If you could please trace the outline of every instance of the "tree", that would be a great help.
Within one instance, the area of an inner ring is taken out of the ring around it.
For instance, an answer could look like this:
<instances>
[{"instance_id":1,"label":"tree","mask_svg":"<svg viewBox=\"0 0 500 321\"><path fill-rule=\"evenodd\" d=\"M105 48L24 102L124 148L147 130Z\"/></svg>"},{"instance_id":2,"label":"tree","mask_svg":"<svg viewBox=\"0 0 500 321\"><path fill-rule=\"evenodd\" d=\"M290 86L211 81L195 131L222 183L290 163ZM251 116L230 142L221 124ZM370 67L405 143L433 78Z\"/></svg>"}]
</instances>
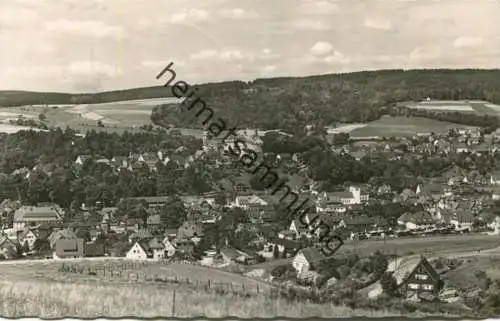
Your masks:
<instances>
[{"instance_id":1,"label":"tree","mask_svg":"<svg viewBox=\"0 0 500 321\"><path fill-rule=\"evenodd\" d=\"M25 241L23 245L22 250L23 253L27 253L30 252L30 247L27 241Z\"/></svg>"},{"instance_id":2,"label":"tree","mask_svg":"<svg viewBox=\"0 0 500 321\"><path fill-rule=\"evenodd\" d=\"M397 295L397 281L391 272L385 272L382 276L380 280L383 292L389 294L387 295L393 296Z\"/></svg>"},{"instance_id":3,"label":"tree","mask_svg":"<svg viewBox=\"0 0 500 321\"><path fill-rule=\"evenodd\" d=\"M33 248L37 255L43 255L49 252L50 252L50 244L48 240L44 239L36 239L33 245Z\"/></svg>"},{"instance_id":4,"label":"tree","mask_svg":"<svg viewBox=\"0 0 500 321\"><path fill-rule=\"evenodd\" d=\"M276 260L277 259L279 258L279 250L277 245L274 245L273 252L273 256Z\"/></svg>"},{"instance_id":5,"label":"tree","mask_svg":"<svg viewBox=\"0 0 500 321\"><path fill-rule=\"evenodd\" d=\"M187 211L182 200L178 197L174 197L168 204L159 209L159 213L162 225L167 228L177 228L181 226L187 219Z\"/></svg>"}]
</instances>

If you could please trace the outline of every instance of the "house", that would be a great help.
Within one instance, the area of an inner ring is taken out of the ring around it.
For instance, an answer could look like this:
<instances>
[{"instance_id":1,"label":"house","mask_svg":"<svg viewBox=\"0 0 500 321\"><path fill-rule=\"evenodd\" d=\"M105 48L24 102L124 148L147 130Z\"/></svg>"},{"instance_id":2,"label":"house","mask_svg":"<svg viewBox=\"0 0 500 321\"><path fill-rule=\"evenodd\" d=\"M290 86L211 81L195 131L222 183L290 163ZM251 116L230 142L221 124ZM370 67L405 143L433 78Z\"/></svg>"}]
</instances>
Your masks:
<instances>
[{"instance_id":1,"label":"house","mask_svg":"<svg viewBox=\"0 0 500 321\"><path fill-rule=\"evenodd\" d=\"M150 238L143 239L134 243L130 249L126 254L126 259L137 260L144 260L148 259L159 260L163 259L165 256L165 245L156 238L154 237Z\"/></svg>"},{"instance_id":2,"label":"house","mask_svg":"<svg viewBox=\"0 0 500 321\"><path fill-rule=\"evenodd\" d=\"M57 241L62 240L66 240L75 239L77 238L76 234L72 231L68 229L62 229L64 230L60 230L52 232L48 237L49 244L51 249L54 249Z\"/></svg>"},{"instance_id":3,"label":"house","mask_svg":"<svg viewBox=\"0 0 500 321\"><path fill-rule=\"evenodd\" d=\"M17 239L20 245L24 246L24 244L28 244L29 250L33 250L35 242L38 238L36 231L33 229L27 228L22 231L18 231Z\"/></svg>"},{"instance_id":4,"label":"house","mask_svg":"<svg viewBox=\"0 0 500 321\"><path fill-rule=\"evenodd\" d=\"M157 214L152 215L148 216L147 221L147 228L151 230L152 231L156 231L160 228L161 224L161 216Z\"/></svg>"},{"instance_id":5,"label":"house","mask_svg":"<svg viewBox=\"0 0 500 321\"><path fill-rule=\"evenodd\" d=\"M174 244L171 240L173 239L167 235L163 240L163 244L165 249L165 255L168 257L170 257L174 255L176 251L176 248Z\"/></svg>"},{"instance_id":6,"label":"house","mask_svg":"<svg viewBox=\"0 0 500 321\"><path fill-rule=\"evenodd\" d=\"M147 204L148 208L158 208L163 207L166 205L171 202L172 198L169 196L157 196L153 197L132 197L121 200L144 200Z\"/></svg>"},{"instance_id":7,"label":"house","mask_svg":"<svg viewBox=\"0 0 500 321\"><path fill-rule=\"evenodd\" d=\"M292 265L298 273L302 273L314 269L317 265L323 261L323 256L318 249L313 247L309 247L298 251L292 262Z\"/></svg>"},{"instance_id":8,"label":"house","mask_svg":"<svg viewBox=\"0 0 500 321\"><path fill-rule=\"evenodd\" d=\"M54 248L53 255L53 259L73 258L77 258L84 257L84 248L85 250L84 240L81 238L61 239L56 240Z\"/></svg>"},{"instance_id":9,"label":"house","mask_svg":"<svg viewBox=\"0 0 500 321\"><path fill-rule=\"evenodd\" d=\"M301 244L299 242L281 238L277 238L274 243L278 247L278 251L283 255L281 256L285 256L288 254L295 255L300 248L301 248Z\"/></svg>"},{"instance_id":10,"label":"house","mask_svg":"<svg viewBox=\"0 0 500 321\"><path fill-rule=\"evenodd\" d=\"M91 159L91 156L89 155L79 155L75 161L75 164L79 165L83 165L87 160Z\"/></svg>"},{"instance_id":11,"label":"house","mask_svg":"<svg viewBox=\"0 0 500 321\"><path fill-rule=\"evenodd\" d=\"M238 196L236 197L233 205L232 206L240 207L244 209L248 209L251 205L265 206L269 204L267 202L261 198L255 195L251 195L249 196Z\"/></svg>"},{"instance_id":12,"label":"house","mask_svg":"<svg viewBox=\"0 0 500 321\"><path fill-rule=\"evenodd\" d=\"M470 212L466 211L460 211L458 212L457 212L455 217L450 220L450 224L454 226L456 231L468 231L468 232L472 231L472 227L475 219L473 215Z\"/></svg>"},{"instance_id":13,"label":"house","mask_svg":"<svg viewBox=\"0 0 500 321\"><path fill-rule=\"evenodd\" d=\"M126 258L132 260L144 260L148 259L148 248L146 247L146 243L143 243L136 241L126 254Z\"/></svg>"},{"instance_id":14,"label":"house","mask_svg":"<svg viewBox=\"0 0 500 321\"><path fill-rule=\"evenodd\" d=\"M177 238L173 240L173 243L176 249L176 253L180 253L188 255L192 254L194 251L194 242L189 239L185 239Z\"/></svg>"},{"instance_id":15,"label":"house","mask_svg":"<svg viewBox=\"0 0 500 321\"><path fill-rule=\"evenodd\" d=\"M424 229L430 228L434 227L435 221L430 213L426 212L419 212L413 213L407 212L400 216L397 221L398 224L403 225L409 230Z\"/></svg>"},{"instance_id":16,"label":"house","mask_svg":"<svg viewBox=\"0 0 500 321\"><path fill-rule=\"evenodd\" d=\"M238 263L247 264L251 257L251 256L239 250L232 248L226 247L221 249L220 248L220 253L223 259L226 263L232 262L233 261Z\"/></svg>"},{"instance_id":17,"label":"house","mask_svg":"<svg viewBox=\"0 0 500 321\"><path fill-rule=\"evenodd\" d=\"M60 207L54 204L49 206L23 206L16 210L14 214L14 218L13 227L16 230L23 230L24 228L41 224L57 225L62 223L62 218L64 214Z\"/></svg>"},{"instance_id":18,"label":"house","mask_svg":"<svg viewBox=\"0 0 500 321\"><path fill-rule=\"evenodd\" d=\"M399 280L396 278L398 282L398 287L405 297L411 297L416 294L417 295L422 293L437 294L440 290L442 286L442 282L439 275L424 256L421 256L419 260L408 275Z\"/></svg>"}]
</instances>

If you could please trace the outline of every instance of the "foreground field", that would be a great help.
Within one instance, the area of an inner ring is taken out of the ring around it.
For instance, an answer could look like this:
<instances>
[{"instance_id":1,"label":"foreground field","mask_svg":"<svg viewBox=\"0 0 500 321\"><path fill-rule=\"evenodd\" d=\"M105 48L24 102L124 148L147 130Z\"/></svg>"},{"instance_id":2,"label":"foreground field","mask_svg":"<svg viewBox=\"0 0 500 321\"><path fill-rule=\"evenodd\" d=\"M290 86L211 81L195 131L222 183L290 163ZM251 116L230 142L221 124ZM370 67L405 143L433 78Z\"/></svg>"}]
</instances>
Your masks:
<instances>
[{"instance_id":1,"label":"foreground field","mask_svg":"<svg viewBox=\"0 0 500 321\"><path fill-rule=\"evenodd\" d=\"M389 137L393 136L398 137L406 137L413 136L417 134L432 133L430 132L439 133L446 133L451 128L472 127L425 118L415 117L404 117L400 116L396 117L385 116L377 120L369 123L365 126L361 128L357 128L349 132L349 135L354 138L371 137L376 138Z\"/></svg>"},{"instance_id":2,"label":"foreground field","mask_svg":"<svg viewBox=\"0 0 500 321\"><path fill-rule=\"evenodd\" d=\"M227 316L250 317L272 317L276 316L297 317L339 317L362 316L379 317L396 316L396 313L357 310L325 304L291 303L270 300L264 296L247 299L235 296L222 296L179 289L175 290L175 309L174 307L174 290L157 288L153 286L142 286L86 284L70 284L42 281L35 282L0 280L0 315L10 317L36 316L42 318L81 317L79 318L105 317L156 317L160 316L167 317L174 315L178 317L223 317Z\"/></svg>"}]
</instances>

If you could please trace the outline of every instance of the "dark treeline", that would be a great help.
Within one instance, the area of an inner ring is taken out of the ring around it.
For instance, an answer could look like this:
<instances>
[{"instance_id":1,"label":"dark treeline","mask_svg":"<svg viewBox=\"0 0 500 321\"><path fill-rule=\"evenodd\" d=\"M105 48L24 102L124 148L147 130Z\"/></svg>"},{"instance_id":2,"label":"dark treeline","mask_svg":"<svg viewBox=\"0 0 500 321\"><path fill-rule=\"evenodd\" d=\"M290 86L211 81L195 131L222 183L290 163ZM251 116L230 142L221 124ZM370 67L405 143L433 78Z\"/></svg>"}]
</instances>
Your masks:
<instances>
[{"instance_id":1,"label":"dark treeline","mask_svg":"<svg viewBox=\"0 0 500 321\"><path fill-rule=\"evenodd\" d=\"M324 75L299 78L279 78L259 79L248 83L237 81L196 85L199 89L197 94L204 99L220 118L243 127L269 129L281 129L291 133L295 133L302 130L305 124L330 125L340 122L367 122L377 119L386 112L385 108L397 102L424 99L428 97L435 99L482 99L500 104L500 70L443 70L438 70L386 70ZM13 91L0 92L0 105L7 106L30 104L52 104L97 103L125 100L167 97L171 97L171 90L161 86L89 94L38 93ZM201 125L193 121L193 117L182 116L177 108L168 108L164 106L157 108L152 117L153 121L160 125L174 124L179 127L195 127Z\"/></svg>"}]
</instances>

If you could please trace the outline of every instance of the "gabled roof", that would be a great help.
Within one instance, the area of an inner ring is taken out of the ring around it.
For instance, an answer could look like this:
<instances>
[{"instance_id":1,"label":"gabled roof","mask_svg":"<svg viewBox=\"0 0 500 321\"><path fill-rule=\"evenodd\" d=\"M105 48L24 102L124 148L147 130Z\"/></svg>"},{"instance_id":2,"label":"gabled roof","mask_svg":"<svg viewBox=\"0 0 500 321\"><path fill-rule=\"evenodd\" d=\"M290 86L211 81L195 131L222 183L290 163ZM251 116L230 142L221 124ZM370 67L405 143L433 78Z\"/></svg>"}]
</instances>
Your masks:
<instances>
[{"instance_id":1,"label":"gabled roof","mask_svg":"<svg viewBox=\"0 0 500 321\"><path fill-rule=\"evenodd\" d=\"M435 280L439 280L440 278L439 274L436 271L428 261L422 254L420 258L420 259L413 264L399 271L395 271L394 275L397 281L398 285L400 285L405 281L405 277L412 275L417 269L419 266L423 265L424 267L428 272L431 277ZM405 271L410 271L410 273L405 273Z\"/></svg>"},{"instance_id":2,"label":"gabled roof","mask_svg":"<svg viewBox=\"0 0 500 321\"><path fill-rule=\"evenodd\" d=\"M54 247L57 241L61 239L76 239L77 235L72 231L68 229L64 229L56 231L55 231L50 234L48 238L51 247Z\"/></svg>"},{"instance_id":3,"label":"gabled roof","mask_svg":"<svg viewBox=\"0 0 500 321\"><path fill-rule=\"evenodd\" d=\"M309 247L309 248L302 249L299 253L302 253L306 259L309 263L316 263L321 261L325 259L318 249L313 247Z\"/></svg>"}]
</instances>

